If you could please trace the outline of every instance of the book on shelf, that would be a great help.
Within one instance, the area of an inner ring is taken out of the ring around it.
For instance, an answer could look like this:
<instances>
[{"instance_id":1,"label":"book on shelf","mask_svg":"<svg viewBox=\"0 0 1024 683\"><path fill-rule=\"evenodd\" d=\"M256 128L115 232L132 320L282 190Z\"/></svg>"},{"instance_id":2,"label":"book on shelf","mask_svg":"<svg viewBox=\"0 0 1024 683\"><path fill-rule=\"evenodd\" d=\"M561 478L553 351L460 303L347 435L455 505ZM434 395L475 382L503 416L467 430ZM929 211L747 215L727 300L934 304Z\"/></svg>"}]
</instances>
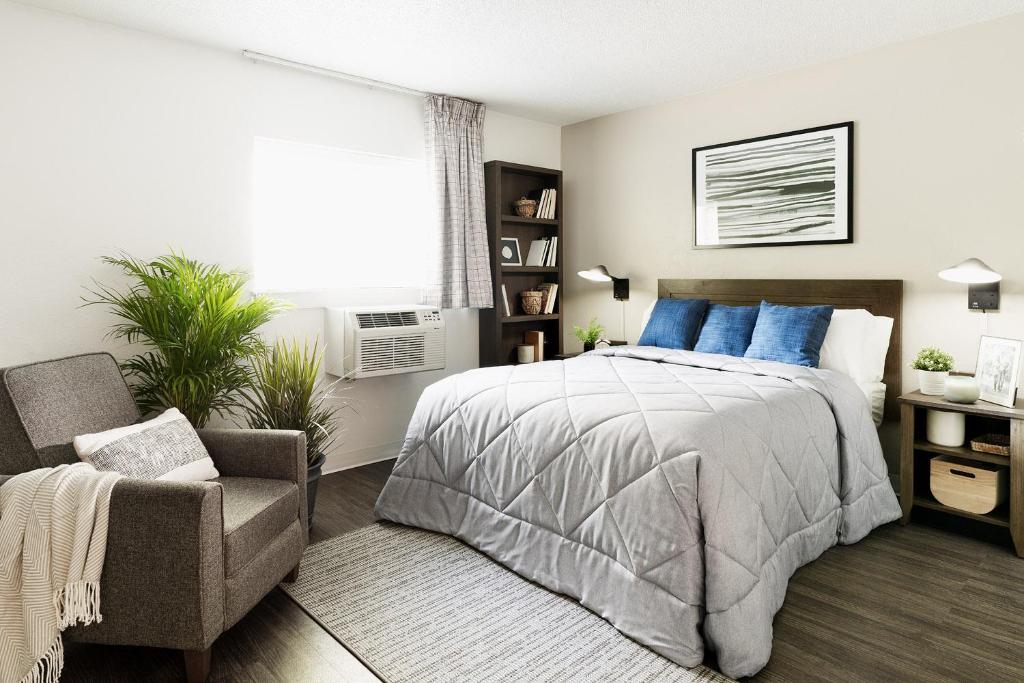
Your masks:
<instances>
[{"instance_id":1,"label":"book on shelf","mask_svg":"<svg viewBox=\"0 0 1024 683\"><path fill-rule=\"evenodd\" d=\"M548 240L544 239L538 239L531 242L530 249L525 264L527 266L540 266L544 265L548 244Z\"/></svg>"},{"instance_id":2,"label":"book on shelf","mask_svg":"<svg viewBox=\"0 0 1024 683\"><path fill-rule=\"evenodd\" d=\"M543 293L541 313L546 314L550 314L554 312L554 307L557 296L558 284L546 282L538 285L537 290Z\"/></svg>"},{"instance_id":3,"label":"book on shelf","mask_svg":"<svg viewBox=\"0 0 1024 683\"><path fill-rule=\"evenodd\" d=\"M506 286L504 283L501 284L501 290L504 308L504 313L505 317L511 317L511 312L507 295Z\"/></svg>"},{"instance_id":4,"label":"book on shelf","mask_svg":"<svg viewBox=\"0 0 1024 683\"><path fill-rule=\"evenodd\" d=\"M551 189L535 190L527 194L528 197L538 202L535 217L542 219L554 219L557 196L557 190L552 188Z\"/></svg>"},{"instance_id":5,"label":"book on shelf","mask_svg":"<svg viewBox=\"0 0 1024 683\"><path fill-rule=\"evenodd\" d=\"M538 362L544 360L543 354L544 342L544 335L543 331L527 331L524 335L524 342L533 346L534 348L534 360Z\"/></svg>"},{"instance_id":6,"label":"book on shelf","mask_svg":"<svg viewBox=\"0 0 1024 683\"><path fill-rule=\"evenodd\" d=\"M548 237L531 241L530 249L524 266L534 266L555 267L556 261L557 237Z\"/></svg>"},{"instance_id":7,"label":"book on shelf","mask_svg":"<svg viewBox=\"0 0 1024 683\"><path fill-rule=\"evenodd\" d=\"M555 219L555 208L557 196L557 189L550 189L545 213L543 217L549 219Z\"/></svg>"}]
</instances>

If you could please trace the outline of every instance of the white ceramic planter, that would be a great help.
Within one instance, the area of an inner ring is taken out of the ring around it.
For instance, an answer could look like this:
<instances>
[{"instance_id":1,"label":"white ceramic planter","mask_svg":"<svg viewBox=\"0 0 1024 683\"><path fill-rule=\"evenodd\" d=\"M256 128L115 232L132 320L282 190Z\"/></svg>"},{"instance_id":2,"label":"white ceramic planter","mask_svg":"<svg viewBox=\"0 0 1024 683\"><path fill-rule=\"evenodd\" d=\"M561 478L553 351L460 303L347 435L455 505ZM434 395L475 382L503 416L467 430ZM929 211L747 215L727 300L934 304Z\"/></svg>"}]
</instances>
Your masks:
<instances>
[{"instance_id":1,"label":"white ceramic planter","mask_svg":"<svg viewBox=\"0 0 1024 683\"><path fill-rule=\"evenodd\" d=\"M965 440L965 414L959 413L929 409L927 413L926 428L926 437L928 441L934 444L950 447L958 447L963 445Z\"/></svg>"},{"instance_id":2,"label":"white ceramic planter","mask_svg":"<svg viewBox=\"0 0 1024 683\"><path fill-rule=\"evenodd\" d=\"M922 370L918 370L919 384L921 393L928 395L936 395L941 396L944 392L946 380L949 374L948 372L937 372Z\"/></svg>"}]
</instances>

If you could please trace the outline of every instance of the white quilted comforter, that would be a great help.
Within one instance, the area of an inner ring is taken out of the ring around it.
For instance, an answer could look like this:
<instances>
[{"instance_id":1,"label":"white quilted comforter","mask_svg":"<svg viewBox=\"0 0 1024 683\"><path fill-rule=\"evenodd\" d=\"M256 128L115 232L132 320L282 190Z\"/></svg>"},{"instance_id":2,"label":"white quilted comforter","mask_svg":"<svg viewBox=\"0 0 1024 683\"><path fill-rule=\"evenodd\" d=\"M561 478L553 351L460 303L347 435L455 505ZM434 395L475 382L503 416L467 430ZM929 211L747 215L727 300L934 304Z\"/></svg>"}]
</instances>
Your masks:
<instances>
[{"instance_id":1,"label":"white quilted comforter","mask_svg":"<svg viewBox=\"0 0 1024 683\"><path fill-rule=\"evenodd\" d=\"M683 666L700 664L706 646L716 651L720 670L733 677L755 674L771 656L772 618L782 603L791 573L836 543L852 543L900 515L867 403L857 385L838 373L771 362L646 347L612 347L569 360L474 370L444 379L423 391L399 458L376 506L377 517L455 535L531 580L575 598L628 635Z\"/></svg>"}]
</instances>

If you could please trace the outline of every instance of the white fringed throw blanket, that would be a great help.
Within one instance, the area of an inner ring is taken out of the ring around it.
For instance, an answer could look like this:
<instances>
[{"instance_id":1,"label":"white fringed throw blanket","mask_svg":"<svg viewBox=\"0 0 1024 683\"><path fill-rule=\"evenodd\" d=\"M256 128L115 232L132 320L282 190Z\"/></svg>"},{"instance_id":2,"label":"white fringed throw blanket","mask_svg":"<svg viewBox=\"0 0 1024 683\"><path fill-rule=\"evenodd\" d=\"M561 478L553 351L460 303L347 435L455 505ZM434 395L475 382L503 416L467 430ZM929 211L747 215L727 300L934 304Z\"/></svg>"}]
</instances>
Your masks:
<instances>
[{"instance_id":1,"label":"white fringed throw blanket","mask_svg":"<svg viewBox=\"0 0 1024 683\"><path fill-rule=\"evenodd\" d=\"M99 472L89 463L77 463L30 471L13 477L0 487L0 683L55 683L59 679L63 666L62 630L77 623L88 624L100 621L100 580L106 550L110 494L120 475L113 472Z\"/></svg>"}]
</instances>

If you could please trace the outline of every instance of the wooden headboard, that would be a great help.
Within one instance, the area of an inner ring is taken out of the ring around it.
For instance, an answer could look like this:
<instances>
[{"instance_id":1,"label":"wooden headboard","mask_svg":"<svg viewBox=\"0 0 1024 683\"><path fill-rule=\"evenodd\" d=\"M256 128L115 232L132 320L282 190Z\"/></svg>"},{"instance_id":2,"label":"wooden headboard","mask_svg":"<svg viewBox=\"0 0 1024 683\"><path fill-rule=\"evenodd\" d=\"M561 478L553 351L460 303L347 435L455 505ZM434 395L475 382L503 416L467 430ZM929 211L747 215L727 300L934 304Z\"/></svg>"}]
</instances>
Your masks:
<instances>
[{"instance_id":1,"label":"wooden headboard","mask_svg":"<svg viewBox=\"0 0 1024 683\"><path fill-rule=\"evenodd\" d=\"M887 386L885 404L885 418L899 420L898 396L901 390L901 317L903 286L902 280L749 279L658 279L658 298L702 298L714 303L729 305L758 305L762 299L776 304L799 305L829 304L837 308L864 308L873 314L893 318L894 324L884 368L883 381Z\"/></svg>"}]
</instances>

